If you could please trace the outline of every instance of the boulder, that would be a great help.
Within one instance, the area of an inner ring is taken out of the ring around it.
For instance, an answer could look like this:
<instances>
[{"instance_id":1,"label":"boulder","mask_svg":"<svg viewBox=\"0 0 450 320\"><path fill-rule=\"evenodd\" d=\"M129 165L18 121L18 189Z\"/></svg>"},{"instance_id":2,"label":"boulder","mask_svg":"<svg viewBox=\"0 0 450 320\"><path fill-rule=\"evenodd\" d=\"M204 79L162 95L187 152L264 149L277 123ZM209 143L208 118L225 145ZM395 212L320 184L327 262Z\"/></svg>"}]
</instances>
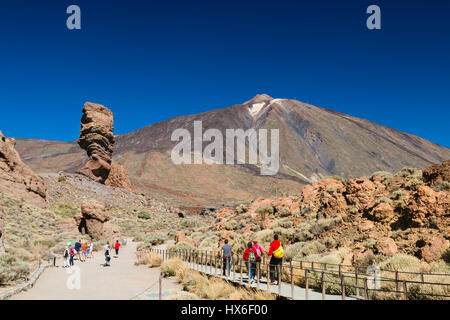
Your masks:
<instances>
[{"instance_id":1,"label":"boulder","mask_svg":"<svg viewBox=\"0 0 450 320\"><path fill-rule=\"evenodd\" d=\"M448 216L450 213L450 194L447 192L436 192L428 186L417 186L411 193L405 206L401 211L404 217L404 221L406 221L407 227L427 227L433 219L442 220L438 225L448 225Z\"/></svg>"},{"instance_id":2,"label":"boulder","mask_svg":"<svg viewBox=\"0 0 450 320\"><path fill-rule=\"evenodd\" d=\"M374 223L370 221L364 221L358 225L358 230L361 232L363 232L371 230L374 228Z\"/></svg>"},{"instance_id":3,"label":"boulder","mask_svg":"<svg viewBox=\"0 0 450 320\"><path fill-rule=\"evenodd\" d=\"M368 216L369 216L371 220L378 221L388 222L392 220L394 216L394 211L391 205L387 203L382 202L374 206L370 211L369 209Z\"/></svg>"},{"instance_id":4,"label":"boulder","mask_svg":"<svg viewBox=\"0 0 450 320\"><path fill-rule=\"evenodd\" d=\"M116 187L124 189L131 190L131 183L127 172L125 168L121 165L117 163L113 162L111 164L111 169L109 173L108 177L105 182L105 185Z\"/></svg>"},{"instance_id":5,"label":"boulder","mask_svg":"<svg viewBox=\"0 0 450 320\"><path fill-rule=\"evenodd\" d=\"M82 214L78 227L81 232L85 232L90 235L93 240L113 240L116 238L120 237L120 232L117 226L111 224L109 220L110 218L108 213L105 209L103 205L93 199L82 204L81 210Z\"/></svg>"},{"instance_id":6,"label":"boulder","mask_svg":"<svg viewBox=\"0 0 450 320\"><path fill-rule=\"evenodd\" d=\"M450 181L450 160L446 160L441 164L436 164L424 170L422 174L424 182L429 185L435 185L443 181Z\"/></svg>"},{"instance_id":7,"label":"boulder","mask_svg":"<svg viewBox=\"0 0 450 320\"><path fill-rule=\"evenodd\" d=\"M443 236L439 235L439 236L430 237L423 239L418 242L420 248L418 252L419 257L429 263L440 259L443 253L446 248L446 242L447 242Z\"/></svg>"},{"instance_id":8,"label":"boulder","mask_svg":"<svg viewBox=\"0 0 450 320\"><path fill-rule=\"evenodd\" d=\"M392 256L396 254L397 252L397 246L392 238L386 237L382 237L377 240L374 246L375 249L377 253L386 255L387 256Z\"/></svg>"},{"instance_id":9,"label":"boulder","mask_svg":"<svg viewBox=\"0 0 450 320\"><path fill-rule=\"evenodd\" d=\"M370 206L373 202L377 189L375 183L368 179L364 178L359 178L355 179L351 179L347 180L345 184L346 190L346 198L349 204L356 206L360 210L364 210Z\"/></svg>"},{"instance_id":10,"label":"boulder","mask_svg":"<svg viewBox=\"0 0 450 320\"><path fill-rule=\"evenodd\" d=\"M37 176L28 166L24 164L15 148L16 143L15 139L5 137L0 130L0 190L11 194L16 197L21 198L32 204L41 208L47 208L47 201L46 188L42 179Z\"/></svg>"}]
</instances>

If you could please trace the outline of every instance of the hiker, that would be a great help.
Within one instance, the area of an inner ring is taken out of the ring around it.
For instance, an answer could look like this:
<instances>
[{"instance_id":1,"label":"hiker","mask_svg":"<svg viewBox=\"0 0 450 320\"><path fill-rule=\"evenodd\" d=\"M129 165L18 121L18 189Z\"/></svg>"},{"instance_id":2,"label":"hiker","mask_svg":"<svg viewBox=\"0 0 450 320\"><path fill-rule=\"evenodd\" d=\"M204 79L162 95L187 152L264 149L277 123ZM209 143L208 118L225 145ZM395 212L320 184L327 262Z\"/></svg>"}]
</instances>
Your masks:
<instances>
[{"instance_id":1,"label":"hiker","mask_svg":"<svg viewBox=\"0 0 450 320\"><path fill-rule=\"evenodd\" d=\"M116 255L116 257L118 257L119 251L119 249L121 245L119 242L119 240L118 241L117 239L114 247Z\"/></svg>"},{"instance_id":2,"label":"hiker","mask_svg":"<svg viewBox=\"0 0 450 320\"><path fill-rule=\"evenodd\" d=\"M76 252L76 256L77 255L79 260L81 261L81 257L80 252L82 244L81 246L81 240L79 240L79 241L75 243L75 247L74 248Z\"/></svg>"},{"instance_id":3,"label":"hiker","mask_svg":"<svg viewBox=\"0 0 450 320\"><path fill-rule=\"evenodd\" d=\"M276 233L274 236L274 240L270 245L268 256L272 258L271 259L269 263L270 265L270 285L273 285L278 284L278 280L280 276L280 275L279 271L281 271L282 259L284 253L283 248L279 240L278 241L278 236ZM275 279L275 268L276 269L276 273L277 275Z\"/></svg>"},{"instance_id":4,"label":"hiker","mask_svg":"<svg viewBox=\"0 0 450 320\"><path fill-rule=\"evenodd\" d=\"M231 258L233 254L232 246L228 244L228 240L226 239L224 244L221 249L223 265L223 276L226 276L226 271L228 265L228 276L230 276L231 262Z\"/></svg>"},{"instance_id":5,"label":"hiker","mask_svg":"<svg viewBox=\"0 0 450 320\"><path fill-rule=\"evenodd\" d=\"M253 282L254 272L255 274L256 262L255 264L256 257L252 242L248 242L247 247L247 248L244 252L243 257L245 264L247 268L247 273L249 273L249 278L248 282L251 283Z\"/></svg>"},{"instance_id":6,"label":"hiker","mask_svg":"<svg viewBox=\"0 0 450 320\"><path fill-rule=\"evenodd\" d=\"M70 246L69 253L70 258L69 262L69 266L73 266L74 264L74 257L76 254L76 249L75 251L74 247Z\"/></svg>"},{"instance_id":7,"label":"hiker","mask_svg":"<svg viewBox=\"0 0 450 320\"><path fill-rule=\"evenodd\" d=\"M82 247L81 245L82 257L82 261L85 262L87 258L87 250L88 246L86 242L83 242Z\"/></svg>"},{"instance_id":8,"label":"hiker","mask_svg":"<svg viewBox=\"0 0 450 320\"><path fill-rule=\"evenodd\" d=\"M259 240L255 239L253 241L253 247L255 254L255 267L258 274L257 275L258 279L262 278L261 277L261 265L262 253L263 251L260 245L258 245L258 241Z\"/></svg>"},{"instance_id":9,"label":"hiker","mask_svg":"<svg viewBox=\"0 0 450 320\"><path fill-rule=\"evenodd\" d=\"M105 262L104 266L107 267L105 266L110 266L111 256L110 258L110 253L109 242L106 246L106 249L104 250L105 258Z\"/></svg>"},{"instance_id":10,"label":"hiker","mask_svg":"<svg viewBox=\"0 0 450 320\"><path fill-rule=\"evenodd\" d=\"M67 245L66 247L63 254L63 259L64 257L63 264L63 268L69 267L69 248Z\"/></svg>"}]
</instances>

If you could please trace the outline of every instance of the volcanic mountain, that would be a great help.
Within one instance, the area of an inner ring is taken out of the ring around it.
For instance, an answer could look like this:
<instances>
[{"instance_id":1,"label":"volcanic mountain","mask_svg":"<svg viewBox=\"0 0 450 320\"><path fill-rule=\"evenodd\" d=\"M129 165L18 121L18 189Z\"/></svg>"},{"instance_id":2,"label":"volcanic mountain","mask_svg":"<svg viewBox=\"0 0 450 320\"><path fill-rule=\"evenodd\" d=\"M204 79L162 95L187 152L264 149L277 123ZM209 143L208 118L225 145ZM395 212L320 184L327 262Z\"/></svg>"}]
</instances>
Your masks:
<instances>
[{"instance_id":1,"label":"volcanic mountain","mask_svg":"<svg viewBox=\"0 0 450 320\"><path fill-rule=\"evenodd\" d=\"M419 137L345 114L289 99L275 99L263 93L244 103L199 114L176 117L126 134L115 136L116 141L112 160L119 163L127 169L134 189L163 200L170 201L177 205L200 206L227 204L249 201L258 196L271 197L285 192L295 193L304 185L327 176L340 176L346 179L368 175L376 171L396 172L406 166L425 168L450 158L450 149L433 143ZM225 138L226 129L279 129L279 147L280 161L278 174L274 176L261 176L259 164L228 165L224 164L187 164L175 165L171 159L172 148L179 142L171 140L172 133L179 128L187 129L194 137L194 121L202 121L203 132L212 128L220 130ZM36 172L56 172L61 171L74 172L82 167L87 160L85 153L75 142L64 142L17 138L17 149L23 160Z\"/></svg>"}]
</instances>

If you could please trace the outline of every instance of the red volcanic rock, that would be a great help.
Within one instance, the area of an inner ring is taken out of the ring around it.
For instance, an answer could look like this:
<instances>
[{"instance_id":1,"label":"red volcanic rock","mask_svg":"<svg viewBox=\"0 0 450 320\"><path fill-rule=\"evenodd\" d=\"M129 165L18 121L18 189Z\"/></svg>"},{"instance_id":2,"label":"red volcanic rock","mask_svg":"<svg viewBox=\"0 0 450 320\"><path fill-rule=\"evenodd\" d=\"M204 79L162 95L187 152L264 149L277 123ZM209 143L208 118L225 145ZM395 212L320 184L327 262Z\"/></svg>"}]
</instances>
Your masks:
<instances>
[{"instance_id":1,"label":"red volcanic rock","mask_svg":"<svg viewBox=\"0 0 450 320\"><path fill-rule=\"evenodd\" d=\"M15 139L5 137L0 130L0 190L11 194L17 197L22 198L31 203L39 207L44 208L47 206L46 195L46 188L41 178L37 177L33 171L28 166L24 164L15 148Z\"/></svg>"},{"instance_id":2,"label":"red volcanic rock","mask_svg":"<svg viewBox=\"0 0 450 320\"><path fill-rule=\"evenodd\" d=\"M111 169L111 158L113 150L114 141L113 128L113 115L111 111L105 107L101 105L87 102L83 108L83 115L81 121L81 127L80 136L78 142L79 146L87 152L89 160L83 168L77 172L101 183L105 183Z\"/></svg>"},{"instance_id":3,"label":"red volcanic rock","mask_svg":"<svg viewBox=\"0 0 450 320\"><path fill-rule=\"evenodd\" d=\"M108 177L105 182L105 185L131 190L131 183L127 172L125 168L121 165L117 163L113 162L112 162L110 171Z\"/></svg>"},{"instance_id":4,"label":"red volcanic rock","mask_svg":"<svg viewBox=\"0 0 450 320\"><path fill-rule=\"evenodd\" d=\"M422 245L423 245L419 250L419 256L427 262L431 262L440 259L446 247L446 241L444 237L442 236L436 236L434 237L430 237L424 240L423 241Z\"/></svg>"},{"instance_id":5,"label":"red volcanic rock","mask_svg":"<svg viewBox=\"0 0 450 320\"><path fill-rule=\"evenodd\" d=\"M406 219L411 227L419 227L428 226L431 218L433 217L438 219L443 218L448 225L448 216L450 213L450 194L447 192L436 192L428 186L418 186L410 195L405 207L402 212L407 219Z\"/></svg>"},{"instance_id":6,"label":"red volcanic rock","mask_svg":"<svg viewBox=\"0 0 450 320\"><path fill-rule=\"evenodd\" d=\"M358 230L361 232L368 231L374 228L374 226L373 222L369 221L365 221L361 223L358 226Z\"/></svg>"},{"instance_id":7,"label":"red volcanic rock","mask_svg":"<svg viewBox=\"0 0 450 320\"><path fill-rule=\"evenodd\" d=\"M343 193L345 190L344 184L340 181L330 178L325 178L318 182L313 183L304 187L301 189L302 199L301 209L304 210L308 209L326 218L337 216L346 216L347 203Z\"/></svg>"},{"instance_id":8,"label":"red volcanic rock","mask_svg":"<svg viewBox=\"0 0 450 320\"><path fill-rule=\"evenodd\" d=\"M91 236L95 240L113 240L116 238L120 237L120 232L117 226L112 225L109 221L110 218L103 205L93 199L82 204L81 210L82 212L82 216L79 223L79 229L83 230Z\"/></svg>"},{"instance_id":9,"label":"red volcanic rock","mask_svg":"<svg viewBox=\"0 0 450 320\"><path fill-rule=\"evenodd\" d=\"M364 178L359 178L355 179L351 179L346 181L346 199L350 205L355 205L359 210L363 210L369 207L372 203L374 199L377 190L376 186L373 182L368 179Z\"/></svg>"},{"instance_id":10,"label":"red volcanic rock","mask_svg":"<svg viewBox=\"0 0 450 320\"><path fill-rule=\"evenodd\" d=\"M378 253L383 254L387 256L392 256L396 254L397 252L397 246L395 242L392 238L386 237L382 237L377 240L374 246L375 249Z\"/></svg>"},{"instance_id":11,"label":"red volcanic rock","mask_svg":"<svg viewBox=\"0 0 450 320\"><path fill-rule=\"evenodd\" d=\"M90 178L97 182L116 187L127 189L131 189L131 183L125 168L119 164L113 163L111 157L112 157L114 142L115 142L113 133L114 125L114 118L112 112L107 108L101 105L88 102L83 106L83 115L81 121L81 127L80 136L78 142L79 146L87 152L89 159L85 166L77 172Z\"/></svg>"},{"instance_id":12,"label":"red volcanic rock","mask_svg":"<svg viewBox=\"0 0 450 320\"><path fill-rule=\"evenodd\" d=\"M430 185L434 185L439 183L443 181L450 181L450 160L446 160L441 164L436 164L424 170L423 169L423 174L422 174L424 182Z\"/></svg>"},{"instance_id":13,"label":"red volcanic rock","mask_svg":"<svg viewBox=\"0 0 450 320\"><path fill-rule=\"evenodd\" d=\"M379 221L388 222L392 220L394 216L394 211L390 204L382 202L381 202L371 209L368 213L369 217L373 220L375 221Z\"/></svg>"}]
</instances>

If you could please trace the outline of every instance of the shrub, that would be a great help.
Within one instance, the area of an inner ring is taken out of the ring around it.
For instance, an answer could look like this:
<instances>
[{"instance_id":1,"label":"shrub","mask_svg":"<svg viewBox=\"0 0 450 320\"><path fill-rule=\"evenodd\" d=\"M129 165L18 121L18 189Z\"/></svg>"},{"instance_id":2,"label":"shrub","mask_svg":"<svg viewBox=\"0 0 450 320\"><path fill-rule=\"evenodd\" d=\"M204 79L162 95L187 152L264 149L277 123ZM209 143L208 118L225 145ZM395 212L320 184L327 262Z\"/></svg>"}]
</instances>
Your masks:
<instances>
[{"instance_id":1,"label":"shrub","mask_svg":"<svg viewBox=\"0 0 450 320\"><path fill-rule=\"evenodd\" d=\"M357 214L359 211L357 207L353 205L352 205L348 207L347 211L352 214Z\"/></svg>"},{"instance_id":2,"label":"shrub","mask_svg":"<svg viewBox=\"0 0 450 320\"><path fill-rule=\"evenodd\" d=\"M147 220L150 219L150 214L144 211L138 213L138 218Z\"/></svg>"},{"instance_id":3,"label":"shrub","mask_svg":"<svg viewBox=\"0 0 450 320\"><path fill-rule=\"evenodd\" d=\"M271 226L271 229L274 229L279 227L284 228L291 228L293 225L293 221L288 218L284 218L277 221Z\"/></svg>"},{"instance_id":4,"label":"shrub","mask_svg":"<svg viewBox=\"0 0 450 320\"><path fill-rule=\"evenodd\" d=\"M377 176L379 176L381 178L381 182L384 183L393 178L393 174L389 172L385 171L380 171L373 173L371 177L370 176L370 180L374 181L374 177Z\"/></svg>"},{"instance_id":5,"label":"shrub","mask_svg":"<svg viewBox=\"0 0 450 320\"><path fill-rule=\"evenodd\" d=\"M338 181L342 181L341 182L345 180L341 177L336 175L334 176L328 176L324 178L329 178L334 179Z\"/></svg>"},{"instance_id":6,"label":"shrub","mask_svg":"<svg viewBox=\"0 0 450 320\"><path fill-rule=\"evenodd\" d=\"M138 253L138 261L134 264L139 265L151 265L152 268L161 266L162 260L162 259L157 253L153 252L147 253L149 252L144 252L146 253Z\"/></svg>"},{"instance_id":7,"label":"shrub","mask_svg":"<svg viewBox=\"0 0 450 320\"><path fill-rule=\"evenodd\" d=\"M17 280L21 278L26 276L28 270L28 266L14 256L8 253L0 254L0 284L6 284Z\"/></svg>"},{"instance_id":8,"label":"shrub","mask_svg":"<svg viewBox=\"0 0 450 320\"><path fill-rule=\"evenodd\" d=\"M57 204L54 209L55 214L58 215L63 218L73 218L78 212L79 211L75 208L74 208L69 204Z\"/></svg>"},{"instance_id":9,"label":"shrub","mask_svg":"<svg viewBox=\"0 0 450 320\"><path fill-rule=\"evenodd\" d=\"M375 205L378 205L380 203L386 203L392 205L393 201L390 199L386 197L382 197L380 198L375 201Z\"/></svg>"},{"instance_id":10,"label":"shrub","mask_svg":"<svg viewBox=\"0 0 450 320\"><path fill-rule=\"evenodd\" d=\"M248 211L248 207L243 204L241 204L237 207L236 208L237 213L241 214L246 212Z\"/></svg>"},{"instance_id":11,"label":"shrub","mask_svg":"<svg viewBox=\"0 0 450 320\"><path fill-rule=\"evenodd\" d=\"M58 176L57 182L61 183L66 181L66 177L62 176L60 176L59 178Z\"/></svg>"},{"instance_id":12,"label":"shrub","mask_svg":"<svg viewBox=\"0 0 450 320\"><path fill-rule=\"evenodd\" d=\"M261 219L264 221L268 214L269 215L274 214L275 210L273 206L268 206L266 207L261 207L256 210L256 214L257 213L261 215Z\"/></svg>"},{"instance_id":13,"label":"shrub","mask_svg":"<svg viewBox=\"0 0 450 320\"><path fill-rule=\"evenodd\" d=\"M410 189L412 189L418 186L423 185L424 185L424 182L420 179L416 178L412 178L405 184L405 188Z\"/></svg>"},{"instance_id":14,"label":"shrub","mask_svg":"<svg viewBox=\"0 0 450 320\"><path fill-rule=\"evenodd\" d=\"M224 224L224 228L227 230L234 230L236 229L238 224L237 221L233 220L229 220Z\"/></svg>"},{"instance_id":15,"label":"shrub","mask_svg":"<svg viewBox=\"0 0 450 320\"><path fill-rule=\"evenodd\" d=\"M285 207L287 208L283 208L280 212L280 217L288 217L290 214L289 208Z\"/></svg>"},{"instance_id":16,"label":"shrub","mask_svg":"<svg viewBox=\"0 0 450 320\"><path fill-rule=\"evenodd\" d=\"M149 243L152 245L158 245L164 243L164 242L166 239L166 237L162 234L157 232L153 232L148 234L144 237L144 243Z\"/></svg>"},{"instance_id":17,"label":"shrub","mask_svg":"<svg viewBox=\"0 0 450 320\"><path fill-rule=\"evenodd\" d=\"M400 200L404 198L406 194L407 193L403 190L397 190L393 192L391 198L394 200Z\"/></svg>"},{"instance_id":18,"label":"shrub","mask_svg":"<svg viewBox=\"0 0 450 320\"><path fill-rule=\"evenodd\" d=\"M395 176L399 176L405 178L415 178L422 179L422 170L417 169L412 167L405 167L395 174Z\"/></svg>"}]
</instances>

